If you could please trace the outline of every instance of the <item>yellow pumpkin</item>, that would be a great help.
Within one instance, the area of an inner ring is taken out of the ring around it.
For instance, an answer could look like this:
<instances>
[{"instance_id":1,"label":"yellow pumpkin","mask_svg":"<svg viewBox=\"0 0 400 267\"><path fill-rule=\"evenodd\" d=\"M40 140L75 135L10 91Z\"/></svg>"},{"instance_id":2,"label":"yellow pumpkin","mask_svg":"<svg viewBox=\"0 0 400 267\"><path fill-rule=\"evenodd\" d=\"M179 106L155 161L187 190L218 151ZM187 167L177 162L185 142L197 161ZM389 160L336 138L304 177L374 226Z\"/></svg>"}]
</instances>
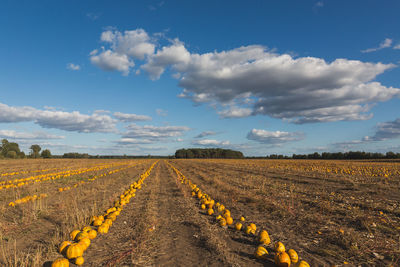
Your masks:
<instances>
[{"instance_id":1,"label":"yellow pumpkin","mask_svg":"<svg viewBox=\"0 0 400 267\"><path fill-rule=\"evenodd\" d=\"M226 219L226 223L229 225L233 224L233 220L232 217L227 217Z\"/></svg>"},{"instance_id":2,"label":"yellow pumpkin","mask_svg":"<svg viewBox=\"0 0 400 267\"><path fill-rule=\"evenodd\" d=\"M285 252L285 247L283 243L281 242L277 242L274 244L274 248L277 253L284 252Z\"/></svg>"},{"instance_id":3,"label":"yellow pumpkin","mask_svg":"<svg viewBox=\"0 0 400 267\"><path fill-rule=\"evenodd\" d=\"M201 209L204 210L206 209L206 205L205 204L201 204Z\"/></svg>"},{"instance_id":4,"label":"yellow pumpkin","mask_svg":"<svg viewBox=\"0 0 400 267\"><path fill-rule=\"evenodd\" d=\"M235 229L239 231L242 229L242 224L238 222L238 223L235 224Z\"/></svg>"},{"instance_id":5,"label":"yellow pumpkin","mask_svg":"<svg viewBox=\"0 0 400 267\"><path fill-rule=\"evenodd\" d=\"M259 238L259 242L263 244L268 245L270 244L270 238L268 232L265 230L264 230L260 232Z\"/></svg>"},{"instance_id":6,"label":"yellow pumpkin","mask_svg":"<svg viewBox=\"0 0 400 267\"><path fill-rule=\"evenodd\" d=\"M75 264L79 266L83 265L84 261L84 258L81 256L80 256L76 258L74 262Z\"/></svg>"},{"instance_id":7,"label":"yellow pumpkin","mask_svg":"<svg viewBox=\"0 0 400 267\"><path fill-rule=\"evenodd\" d=\"M296 267L310 267L310 266L307 262L302 260L303 261L300 261Z\"/></svg>"},{"instance_id":8,"label":"yellow pumpkin","mask_svg":"<svg viewBox=\"0 0 400 267\"><path fill-rule=\"evenodd\" d=\"M252 232L252 228L250 226L246 226L245 231L246 234L250 234Z\"/></svg>"},{"instance_id":9,"label":"yellow pumpkin","mask_svg":"<svg viewBox=\"0 0 400 267\"><path fill-rule=\"evenodd\" d=\"M215 211L211 208L210 207L207 211L208 216L209 215L212 215L214 212Z\"/></svg>"},{"instance_id":10,"label":"yellow pumpkin","mask_svg":"<svg viewBox=\"0 0 400 267\"><path fill-rule=\"evenodd\" d=\"M255 252L255 254L256 258L261 259L267 259L268 252L266 248L262 246L258 246Z\"/></svg>"},{"instance_id":11,"label":"yellow pumpkin","mask_svg":"<svg viewBox=\"0 0 400 267\"><path fill-rule=\"evenodd\" d=\"M245 220L245 219L242 215L240 218L240 221L244 222Z\"/></svg>"},{"instance_id":12,"label":"yellow pumpkin","mask_svg":"<svg viewBox=\"0 0 400 267\"><path fill-rule=\"evenodd\" d=\"M222 212L225 208L224 205L221 204L218 208L218 212Z\"/></svg>"},{"instance_id":13,"label":"yellow pumpkin","mask_svg":"<svg viewBox=\"0 0 400 267\"><path fill-rule=\"evenodd\" d=\"M257 228L255 224L254 223L250 223L250 228L254 231L256 231Z\"/></svg>"},{"instance_id":14,"label":"yellow pumpkin","mask_svg":"<svg viewBox=\"0 0 400 267\"><path fill-rule=\"evenodd\" d=\"M69 267L69 263L68 259L64 258L59 258L54 261L53 262L51 266L52 267Z\"/></svg>"},{"instance_id":15,"label":"yellow pumpkin","mask_svg":"<svg viewBox=\"0 0 400 267\"><path fill-rule=\"evenodd\" d=\"M79 245L80 243L82 247L85 252L86 250L90 245L91 242L89 238L88 239L87 237L82 239L79 241Z\"/></svg>"},{"instance_id":16,"label":"yellow pumpkin","mask_svg":"<svg viewBox=\"0 0 400 267\"><path fill-rule=\"evenodd\" d=\"M103 225L99 226L98 231L99 233L103 234L108 233L109 227L109 225L107 224L101 224Z\"/></svg>"},{"instance_id":17,"label":"yellow pumpkin","mask_svg":"<svg viewBox=\"0 0 400 267\"><path fill-rule=\"evenodd\" d=\"M97 231L95 230L90 230L88 233L89 240L90 239L92 240L97 237Z\"/></svg>"},{"instance_id":18,"label":"yellow pumpkin","mask_svg":"<svg viewBox=\"0 0 400 267\"><path fill-rule=\"evenodd\" d=\"M82 232L88 232L93 229L89 226L85 226L82 230Z\"/></svg>"},{"instance_id":19,"label":"yellow pumpkin","mask_svg":"<svg viewBox=\"0 0 400 267\"><path fill-rule=\"evenodd\" d=\"M88 233L86 232L81 232L77 234L75 238L75 241L79 241L84 238L88 238Z\"/></svg>"},{"instance_id":20,"label":"yellow pumpkin","mask_svg":"<svg viewBox=\"0 0 400 267\"><path fill-rule=\"evenodd\" d=\"M78 230L74 230L70 233L70 237L73 241L77 235L82 231Z\"/></svg>"},{"instance_id":21,"label":"yellow pumpkin","mask_svg":"<svg viewBox=\"0 0 400 267\"><path fill-rule=\"evenodd\" d=\"M220 215L219 214L216 218L217 221L221 219L223 217Z\"/></svg>"},{"instance_id":22,"label":"yellow pumpkin","mask_svg":"<svg viewBox=\"0 0 400 267\"><path fill-rule=\"evenodd\" d=\"M77 257L82 256L83 252L81 245L77 243L75 243L70 245L69 245L66 252L66 256L68 259L72 259Z\"/></svg>"},{"instance_id":23,"label":"yellow pumpkin","mask_svg":"<svg viewBox=\"0 0 400 267\"><path fill-rule=\"evenodd\" d=\"M112 220L110 219L106 219L104 222L104 223L109 225L110 227L112 224Z\"/></svg>"},{"instance_id":24,"label":"yellow pumpkin","mask_svg":"<svg viewBox=\"0 0 400 267\"><path fill-rule=\"evenodd\" d=\"M285 252L280 252L275 255L275 264L280 267L290 267L291 263L291 261L289 255Z\"/></svg>"},{"instance_id":25,"label":"yellow pumpkin","mask_svg":"<svg viewBox=\"0 0 400 267\"><path fill-rule=\"evenodd\" d=\"M102 221L104 221L104 216L101 215L96 218Z\"/></svg>"},{"instance_id":26,"label":"yellow pumpkin","mask_svg":"<svg viewBox=\"0 0 400 267\"><path fill-rule=\"evenodd\" d=\"M226 226L226 222L227 223L225 219L223 218L222 217L219 221L220 226Z\"/></svg>"},{"instance_id":27,"label":"yellow pumpkin","mask_svg":"<svg viewBox=\"0 0 400 267\"><path fill-rule=\"evenodd\" d=\"M61 254L63 254L65 251L66 247L70 245L72 242L68 241L64 241L60 244L58 252Z\"/></svg>"},{"instance_id":28,"label":"yellow pumpkin","mask_svg":"<svg viewBox=\"0 0 400 267\"><path fill-rule=\"evenodd\" d=\"M291 262L296 263L298 262L298 255L296 251L292 249L289 249L288 252L287 252L291 260Z\"/></svg>"},{"instance_id":29,"label":"yellow pumpkin","mask_svg":"<svg viewBox=\"0 0 400 267\"><path fill-rule=\"evenodd\" d=\"M99 219L95 219L97 220L94 220L92 224L94 225L92 226L100 226L103 222L103 221Z\"/></svg>"},{"instance_id":30,"label":"yellow pumpkin","mask_svg":"<svg viewBox=\"0 0 400 267\"><path fill-rule=\"evenodd\" d=\"M226 209L224 212L223 216L224 218L231 217L231 215L230 211Z\"/></svg>"}]
</instances>

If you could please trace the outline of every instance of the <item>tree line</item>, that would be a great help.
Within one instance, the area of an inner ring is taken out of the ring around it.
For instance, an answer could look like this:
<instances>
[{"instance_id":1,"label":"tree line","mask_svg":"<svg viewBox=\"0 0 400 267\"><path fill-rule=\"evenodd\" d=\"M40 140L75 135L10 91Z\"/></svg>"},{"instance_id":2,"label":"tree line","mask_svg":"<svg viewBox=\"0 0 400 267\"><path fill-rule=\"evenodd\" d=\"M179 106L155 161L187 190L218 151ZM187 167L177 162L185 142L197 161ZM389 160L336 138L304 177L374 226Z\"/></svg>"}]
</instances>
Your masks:
<instances>
[{"instance_id":1,"label":"tree line","mask_svg":"<svg viewBox=\"0 0 400 267\"><path fill-rule=\"evenodd\" d=\"M24 152L20 150L19 145L19 144L14 142L10 142L6 139L2 139L0 147L0 158L10 158L14 159L19 158L27 158L25 157L34 158L51 158L52 156L50 150L46 149L41 152L40 151L42 150L40 146L36 144L30 146L30 152L28 156Z\"/></svg>"},{"instance_id":2,"label":"tree line","mask_svg":"<svg viewBox=\"0 0 400 267\"><path fill-rule=\"evenodd\" d=\"M400 159L400 153L395 153L391 151L384 153L386 154L373 152L355 151L350 151L348 152L336 152L332 153L330 152L325 152L321 153L316 152L309 154L294 154L291 156L272 154L264 157L270 159L337 159L341 160L364 159Z\"/></svg>"},{"instance_id":3,"label":"tree line","mask_svg":"<svg viewBox=\"0 0 400 267\"><path fill-rule=\"evenodd\" d=\"M198 148L190 148L188 149L180 149L175 152L175 158L244 158L242 152L228 149L212 148L204 148L206 149Z\"/></svg>"}]
</instances>

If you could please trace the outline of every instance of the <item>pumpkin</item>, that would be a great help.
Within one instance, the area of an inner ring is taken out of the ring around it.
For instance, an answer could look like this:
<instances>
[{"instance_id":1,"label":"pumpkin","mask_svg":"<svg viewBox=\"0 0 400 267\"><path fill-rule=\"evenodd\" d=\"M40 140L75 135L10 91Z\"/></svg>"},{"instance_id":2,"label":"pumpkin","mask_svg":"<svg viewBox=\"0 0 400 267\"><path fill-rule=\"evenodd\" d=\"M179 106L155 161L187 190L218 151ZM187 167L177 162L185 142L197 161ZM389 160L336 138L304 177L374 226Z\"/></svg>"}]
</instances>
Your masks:
<instances>
[{"instance_id":1,"label":"pumpkin","mask_svg":"<svg viewBox=\"0 0 400 267\"><path fill-rule=\"evenodd\" d=\"M256 258L261 259L266 259L268 254L268 252L266 248L262 246L258 246L255 252L255 254Z\"/></svg>"},{"instance_id":2,"label":"pumpkin","mask_svg":"<svg viewBox=\"0 0 400 267\"><path fill-rule=\"evenodd\" d=\"M81 232L77 234L75 238L75 241L79 241L84 238L88 238L88 236L87 232Z\"/></svg>"},{"instance_id":3,"label":"pumpkin","mask_svg":"<svg viewBox=\"0 0 400 267\"><path fill-rule=\"evenodd\" d=\"M110 227L112 224L112 220L110 219L106 219L104 222L104 224L108 224Z\"/></svg>"},{"instance_id":4,"label":"pumpkin","mask_svg":"<svg viewBox=\"0 0 400 267\"><path fill-rule=\"evenodd\" d=\"M216 218L217 221L221 219L223 217L220 215L219 214Z\"/></svg>"},{"instance_id":5,"label":"pumpkin","mask_svg":"<svg viewBox=\"0 0 400 267\"><path fill-rule=\"evenodd\" d=\"M250 234L252 232L252 228L250 226L246 226L245 231L246 234Z\"/></svg>"},{"instance_id":6,"label":"pumpkin","mask_svg":"<svg viewBox=\"0 0 400 267\"><path fill-rule=\"evenodd\" d=\"M221 204L218 208L218 212L222 212L225 208L224 205Z\"/></svg>"},{"instance_id":7,"label":"pumpkin","mask_svg":"<svg viewBox=\"0 0 400 267\"><path fill-rule=\"evenodd\" d=\"M310 267L310 266L307 262L302 260L302 262L301 260L297 266L298 267Z\"/></svg>"},{"instance_id":8,"label":"pumpkin","mask_svg":"<svg viewBox=\"0 0 400 267\"><path fill-rule=\"evenodd\" d=\"M90 245L91 242L89 238L87 236L86 238L82 238L79 242L79 244L81 244L84 251L86 251L86 250Z\"/></svg>"},{"instance_id":9,"label":"pumpkin","mask_svg":"<svg viewBox=\"0 0 400 267\"><path fill-rule=\"evenodd\" d=\"M230 211L226 209L224 212L223 216L226 220L227 217L231 217L231 215Z\"/></svg>"},{"instance_id":10,"label":"pumpkin","mask_svg":"<svg viewBox=\"0 0 400 267\"><path fill-rule=\"evenodd\" d=\"M242 215L240 218L240 221L244 222L245 220L245 219Z\"/></svg>"},{"instance_id":11,"label":"pumpkin","mask_svg":"<svg viewBox=\"0 0 400 267\"><path fill-rule=\"evenodd\" d=\"M74 240L77 235L82 231L79 230L73 230L70 234L71 239Z\"/></svg>"},{"instance_id":12,"label":"pumpkin","mask_svg":"<svg viewBox=\"0 0 400 267\"><path fill-rule=\"evenodd\" d=\"M287 252L291 260L291 262L296 263L298 262L298 255L296 251L292 249L289 249L288 252Z\"/></svg>"},{"instance_id":13,"label":"pumpkin","mask_svg":"<svg viewBox=\"0 0 400 267\"><path fill-rule=\"evenodd\" d=\"M109 227L109 225L107 224L102 224L100 227L99 225L98 232L103 234L108 233Z\"/></svg>"},{"instance_id":14,"label":"pumpkin","mask_svg":"<svg viewBox=\"0 0 400 267\"><path fill-rule=\"evenodd\" d=\"M229 225L233 224L233 220L232 217L227 217L226 219L226 223Z\"/></svg>"},{"instance_id":15,"label":"pumpkin","mask_svg":"<svg viewBox=\"0 0 400 267\"><path fill-rule=\"evenodd\" d=\"M201 204L201 209L204 210L206 209L206 205L205 204Z\"/></svg>"},{"instance_id":16,"label":"pumpkin","mask_svg":"<svg viewBox=\"0 0 400 267\"><path fill-rule=\"evenodd\" d=\"M291 261L289 255L285 252L280 252L275 255L275 264L280 267L290 267L291 263Z\"/></svg>"},{"instance_id":17,"label":"pumpkin","mask_svg":"<svg viewBox=\"0 0 400 267\"><path fill-rule=\"evenodd\" d=\"M116 215L113 213L109 214L107 217L107 219L111 219L109 220L114 221L116 220Z\"/></svg>"},{"instance_id":18,"label":"pumpkin","mask_svg":"<svg viewBox=\"0 0 400 267\"><path fill-rule=\"evenodd\" d=\"M195 196L196 194L193 190L191 194L193 196Z\"/></svg>"},{"instance_id":19,"label":"pumpkin","mask_svg":"<svg viewBox=\"0 0 400 267\"><path fill-rule=\"evenodd\" d=\"M84 261L84 258L81 256L80 256L76 258L74 262L75 264L79 266L83 265Z\"/></svg>"},{"instance_id":20,"label":"pumpkin","mask_svg":"<svg viewBox=\"0 0 400 267\"><path fill-rule=\"evenodd\" d=\"M94 220L92 224L94 225L92 226L100 226L103 222L103 221L99 219L95 219L97 220Z\"/></svg>"},{"instance_id":21,"label":"pumpkin","mask_svg":"<svg viewBox=\"0 0 400 267\"><path fill-rule=\"evenodd\" d=\"M281 252L285 252L285 247L283 243L281 242L277 242L274 244L274 248L277 253Z\"/></svg>"},{"instance_id":22,"label":"pumpkin","mask_svg":"<svg viewBox=\"0 0 400 267\"><path fill-rule=\"evenodd\" d=\"M90 239L92 240L97 237L97 231L95 230L90 230L88 233L89 240Z\"/></svg>"},{"instance_id":23,"label":"pumpkin","mask_svg":"<svg viewBox=\"0 0 400 267\"><path fill-rule=\"evenodd\" d=\"M255 224L254 223L250 223L250 228L254 231L256 231L257 228Z\"/></svg>"},{"instance_id":24,"label":"pumpkin","mask_svg":"<svg viewBox=\"0 0 400 267\"><path fill-rule=\"evenodd\" d=\"M227 223L225 219L223 218L222 217L219 221L220 226L226 226L226 222Z\"/></svg>"},{"instance_id":25,"label":"pumpkin","mask_svg":"<svg viewBox=\"0 0 400 267\"><path fill-rule=\"evenodd\" d=\"M61 254L63 254L65 251L66 247L70 245L72 242L68 241L64 241L60 244L58 252Z\"/></svg>"},{"instance_id":26,"label":"pumpkin","mask_svg":"<svg viewBox=\"0 0 400 267\"><path fill-rule=\"evenodd\" d=\"M270 244L270 238L268 232L266 230L262 230L260 233L259 238L259 242L263 244L268 245Z\"/></svg>"},{"instance_id":27,"label":"pumpkin","mask_svg":"<svg viewBox=\"0 0 400 267\"><path fill-rule=\"evenodd\" d=\"M82 230L82 232L88 232L93 229L89 226L85 226Z\"/></svg>"},{"instance_id":28,"label":"pumpkin","mask_svg":"<svg viewBox=\"0 0 400 267\"><path fill-rule=\"evenodd\" d=\"M238 223L235 224L235 229L239 231L242 229L242 224L238 222Z\"/></svg>"},{"instance_id":29,"label":"pumpkin","mask_svg":"<svg viewBox=\"0 0 400 267\"><path fill-rule=\"evenodd\" d=\"M59 258L54 261L53 262L51 266L52 267L69 267L69 261L65 258Z\"/></svg>"},{"instance_id":30,"label":"pumpkin","mask_svg":"<svg viewBox=\"0 0 400 267\"><path fill-rule=\"evenodd\" d=\"M212 215L214 212L215 211L211 208L210 207L207 211L208 216L209 215Z\"/></svg>"},{"instance_id":31,"label":"pumpkin","mask_svg":"<svg viewBox=\"0 0 400 267\"><path fill-rule=\"evenodd\" d=\"M83 252L81 245L77 243L75 243L70 245L69 245L66 252L66 256L68 259L72 259L77 257L82 256Z\"/></svg>"},{"instance_id":32,"label":"pumpkin","mask_svg":"<svg viewBox=\"0 0 400 267\"><path fill-rule=\"evenodd\" d=\"M102 221L104 221L104 216L101 215L96 218Z\"/></svg>"}]
</instances>

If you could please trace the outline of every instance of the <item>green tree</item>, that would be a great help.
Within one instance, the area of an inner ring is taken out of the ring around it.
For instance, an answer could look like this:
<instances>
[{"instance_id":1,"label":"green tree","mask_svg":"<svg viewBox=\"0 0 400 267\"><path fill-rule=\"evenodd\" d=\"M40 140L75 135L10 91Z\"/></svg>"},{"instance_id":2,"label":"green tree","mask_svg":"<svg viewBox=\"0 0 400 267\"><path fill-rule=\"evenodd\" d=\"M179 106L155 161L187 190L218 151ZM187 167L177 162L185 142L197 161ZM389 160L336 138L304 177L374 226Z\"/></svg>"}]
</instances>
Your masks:
<instances>
[{"instance_id":1,"label":"green tree","mask_svg":"<svg viewBox=\"0 0 400 267\"><path fill-rule=\"evenodd\" d=\"M13 159L17 158L17 153L16 152L11 150L12 151L8 151L7 154L7 158L13 158Z\"/></svg>"},{"instance_id":2,"label":"green tree","mask_svg":"<svg viewBox=\"0 0 400 267\"><path fill-rule=\"evenodd\" d=\"M31 150L30 154L32 158L39 158L40 156L41 147L39 145L35 144L36 145L32 145L30 148Z\"/></svg>"},{"instance_id":3,"label":"green tree","mask_svg":"<svg viewBox=\"0 0 400 267\"><path fill-rule=\"evenodd\" d=\"M51 153L49 149L46 149L41 152L41 157L44 158L50 158L52 157Z\"/></svg>"}]
</instances>

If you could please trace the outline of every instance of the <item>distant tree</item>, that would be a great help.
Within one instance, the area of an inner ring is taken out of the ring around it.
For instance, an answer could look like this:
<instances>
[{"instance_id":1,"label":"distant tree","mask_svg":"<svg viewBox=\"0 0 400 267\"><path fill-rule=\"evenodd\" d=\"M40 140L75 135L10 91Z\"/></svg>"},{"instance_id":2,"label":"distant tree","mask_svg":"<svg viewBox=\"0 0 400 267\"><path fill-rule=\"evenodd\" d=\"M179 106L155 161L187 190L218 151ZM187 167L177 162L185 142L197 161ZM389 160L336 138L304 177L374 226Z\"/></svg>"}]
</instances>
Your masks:
<instances>
[{"instance_id":1,"label":"distant tree","mask_svg":"<svg viewBox=\"0 0 400 267\"><path fill-rule=\"evenodd\" d=\"M49 149L46 149L41 152L41 157L44 158L50 158L52 157L51 153Z\"/></svg>"},{"instance_id":2,"label":"distant tree","mask_svg":"<svg viewBox=\"0 0 400 267\"><path fill-rule=\"evenodd\" d=\"M14 151L8 151L7 154L7 158L13 158L13 159L17 158L17 153Z\"/></svg>"},{"instance_id":3,"label":"distant tree","mask_svg":"<svg viewBox=\"0 0 400 267\"><path fill-rule=\"evenodd\" d=\"M36 145L33 145L29 148L31 149L30 156L33 158L39 158L40 156L41 147L39 145L35 144Z\"/></svg>"},{"instance_id":4,"label":"distant tree","mask_svg":"<svg viewBox=\"0 0 400 267\"><path fill-rule=\"evenodd\" d=\"M1 145L0 149L1 153L0 153L3 157L7 157L16 158L21 152L18 144L14 142L10 142L6 139L3 139L1 143ZM15 152L13 153L8 153L10 152Z\"/></svg>"},{"instance_id":5,"label":"distant tree","mask_svg":"<svg viewBox=\"0 0 400 267\"><path fill-rule=\"evenodd\" d=\"M25 153L22 151L18 154L18 157L22 159L26 157Z\"/></svg>"},{"instance_id":6,"label":"distant tree","mask_svg":"<svg viewBox=\"0 0 400 267\"><path fill-rule=\"evenodd\" d=\"M242 153L243 152L226 149L214 148L190 148L188 149L180 149L175 152L175 157L178 158L242 158L244 157Z\"/></svg>"}]
</instances>

